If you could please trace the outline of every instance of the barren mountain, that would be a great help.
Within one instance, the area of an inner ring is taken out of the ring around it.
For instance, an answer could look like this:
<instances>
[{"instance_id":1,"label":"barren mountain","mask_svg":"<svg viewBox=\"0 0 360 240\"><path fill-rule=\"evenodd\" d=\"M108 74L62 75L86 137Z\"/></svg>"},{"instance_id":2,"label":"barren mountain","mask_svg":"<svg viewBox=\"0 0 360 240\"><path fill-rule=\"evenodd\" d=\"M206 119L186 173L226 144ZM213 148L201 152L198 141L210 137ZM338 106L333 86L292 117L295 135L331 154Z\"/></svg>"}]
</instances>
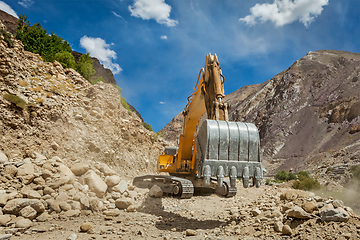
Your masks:
<instances>
[{"instance_id":1,"label":"barren mountain","mask_svg":"<svg viewBox=\"0 0 360 240\"><path fill-rule=\"evenodd\" d=\"M230 119L234 121L241 121L254 122L260 129L261 143L265 159L282 164L281 168L289 170L289 168L314 170L318 167L329 165L316 158L326 158L330 165L347 163L347 167L359 161L358 150L360 135L360 99L359 95L360 89L360 54L340 51L329 50L329 51L322 50L315 52L310 52L304 57L297 61L289 68L266 82L260 90L248 96L244 101L240 102L231 109ZM334 159L333 152L343 151L344 158Z\"/></svg>"}]
</instances>

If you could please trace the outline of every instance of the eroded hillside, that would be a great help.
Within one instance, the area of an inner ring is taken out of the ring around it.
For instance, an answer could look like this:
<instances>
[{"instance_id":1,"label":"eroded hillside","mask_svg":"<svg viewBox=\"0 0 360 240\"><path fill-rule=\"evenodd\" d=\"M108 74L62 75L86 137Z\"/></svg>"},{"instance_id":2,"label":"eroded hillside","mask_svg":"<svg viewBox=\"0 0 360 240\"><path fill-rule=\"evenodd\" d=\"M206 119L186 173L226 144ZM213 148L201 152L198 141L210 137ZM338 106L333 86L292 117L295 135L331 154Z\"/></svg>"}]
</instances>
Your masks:
<instances>
[{"instance_id":1,"label":"eroded hillside","mask_svg":"<svg viewBox=\"0 0 360 240\"><path fill-rule=\"evenodd\" d=\"M118 90L109 84L103 84L91 85L73 69L63 69L60 63L47 63L42 61L40 56L23 50L21 43L13 38L14 47L8 47L8 43L1 41L0 62L0 150L6 154L9 159L18 160L31 156L35 151L49 158L57 156L70 163L82 161L100 161L108 164L125 176L136 176L140 171L145 172L154 171L156 161L163 144L154 139L153 133L145 129L136 114L127 110L122 106Z\"/></svg>"}]
</instances>

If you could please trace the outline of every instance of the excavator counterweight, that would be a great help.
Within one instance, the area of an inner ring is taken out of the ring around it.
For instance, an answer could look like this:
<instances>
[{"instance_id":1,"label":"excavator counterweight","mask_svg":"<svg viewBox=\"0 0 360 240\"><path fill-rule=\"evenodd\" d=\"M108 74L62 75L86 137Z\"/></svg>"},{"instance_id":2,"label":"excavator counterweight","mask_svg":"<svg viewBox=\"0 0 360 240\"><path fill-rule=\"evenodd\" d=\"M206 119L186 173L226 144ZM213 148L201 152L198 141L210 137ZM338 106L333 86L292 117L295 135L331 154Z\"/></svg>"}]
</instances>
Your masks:
<instances>
[{"instance_id":1,"label":"excavator counterweight","mask_svg":"<svg viewBox=\"0 0 360 240\"><path fill-rule=\"evenodd\" d=\"M184 119L183 132L180 136L178 147L166 147L158 162L158 171L163 172L168 172L171 176L159 175L148 175L134 178L133 185L140 187L150 187L157 183L164 192L180 196L182 198L190 198L195 188L211 188L216 190L218 194L228 197L234 196L237 190L236 180L241 177L244 187L249 187L249 180L253 178L253 185L259 188L262 174L259 131L253 123L234 122L228 121L228 111L230 106L222 100L225 98L224 89L225 78L222 73L217 56L209 53L206 57L205 68L201 68L193 93L188 97L188 102L183 112ZM206 111L208 119L199 121Z\"/></svg>"}]
</instances>

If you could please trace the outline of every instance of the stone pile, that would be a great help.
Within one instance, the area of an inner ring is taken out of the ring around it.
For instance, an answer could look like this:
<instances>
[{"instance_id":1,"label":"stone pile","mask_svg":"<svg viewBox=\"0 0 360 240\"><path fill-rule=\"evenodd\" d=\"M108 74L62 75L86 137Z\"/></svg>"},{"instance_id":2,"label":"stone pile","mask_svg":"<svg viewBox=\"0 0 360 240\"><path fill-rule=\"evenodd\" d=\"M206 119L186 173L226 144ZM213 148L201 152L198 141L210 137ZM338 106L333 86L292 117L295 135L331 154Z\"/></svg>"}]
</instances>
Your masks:
<instances>
[{"instance_id":1,"label":"stone pile","mask_svg":"<svg viewBox=\"0 0 360 240\"><path fill-rule=\"evenodd\" d=\"M75 162L69 167L58 157L53 157L49 159L35 151L31 158L27 158L16 162L9 161L4 153L0 151L2 164L0 166L0 210L0 225L5 228L5 234L12 234L23 232L31 226L33 221L41 222L56 219L64 220L93 212L97 212L110 217L118 216L123 210L129 212L135 211L135 202L143 193L121 178L117 173L104 163L96 163L92 165L82 162Z\"/></svg>"},{"instance_id":2,"label":"stone pile","mask_svg":"<svg viewBox=\"0 0 360 240\"><path fill-rule=\"evenodd\" d=\"M350 207L345 206L341 200L335 200L331 197L325 199L315 195L314 193L297 190L287 190L279 195L266 195L252 203L242 206L231 208L227 220L234 221L223 230L229 235L239 235L259 237L284 235L288 235L295 239L336 239L342 237L356 239L360 234L360 217L356 215Z\"/></svg>"}]
</instances>

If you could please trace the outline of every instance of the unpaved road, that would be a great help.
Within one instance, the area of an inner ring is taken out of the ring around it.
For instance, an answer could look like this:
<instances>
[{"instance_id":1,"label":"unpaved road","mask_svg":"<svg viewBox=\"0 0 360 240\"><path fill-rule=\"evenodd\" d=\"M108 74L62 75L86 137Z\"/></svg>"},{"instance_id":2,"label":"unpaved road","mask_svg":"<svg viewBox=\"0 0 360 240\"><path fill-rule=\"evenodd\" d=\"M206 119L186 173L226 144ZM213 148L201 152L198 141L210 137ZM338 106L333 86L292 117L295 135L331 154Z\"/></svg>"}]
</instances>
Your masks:
<instances>
[{"instance_id":1,"label":"unpaved road","mask_svg":"<svg viewBox=\"0 0 360 240\"><path fill-rule=\"evenodd\" d=\"M133 212L124 212L116 217L106 217L98 212L63 221L57 217L48 222L35 222L31 228L19 236L13 236L11 239L66 239L72 234L76 234L77 239L185 239L286 239L290 237L274 231L274 223L277 217L271 213L271 209L278 209L287 202L280 200L280 194L290 190L286 188L279 188L272 186L262 186L258 189L254 188L245 189L238 185L238 194L232 198L224 198L211 193L198 193L190 199L179 199L171 197L151 198L146 193L144 198L138 200L137 211ZM317 218L306 220L291 219L287 221L285 216L283 222L289 224L293 230L292 238L299 239L317 239L321 238L334 239L358 239L360 235L360 222L358 217L352 217L347 223L333 222L323 222ZM80 233L80 226L85 222L91 222L94 230L89 233ZM262 212L258 217L250 212L256 208L260 208ZM186 229L196 230L187 232L196 236L186 236ZM297 205L301 200L299 198L292 201Z\"/></svg>"}]
</instances>

